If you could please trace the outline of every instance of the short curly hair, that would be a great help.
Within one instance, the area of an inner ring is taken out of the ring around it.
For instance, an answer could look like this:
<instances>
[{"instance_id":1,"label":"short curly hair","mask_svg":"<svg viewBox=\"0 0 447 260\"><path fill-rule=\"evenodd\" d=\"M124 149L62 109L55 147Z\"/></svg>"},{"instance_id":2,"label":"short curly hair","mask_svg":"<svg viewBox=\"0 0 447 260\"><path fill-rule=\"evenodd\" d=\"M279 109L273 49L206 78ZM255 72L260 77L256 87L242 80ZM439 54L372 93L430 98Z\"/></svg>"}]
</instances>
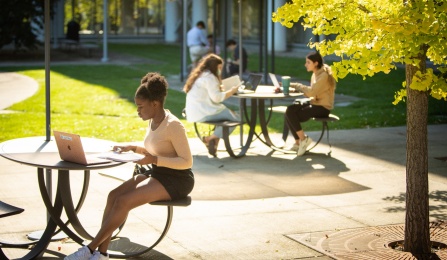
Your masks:
<instances>
[{"instance_id":1,"label":"short curly hair","mask_svg":"<svg viewBox=\"0 0 447 260\"><path fill-rule=\"evenodd\" d=\"M160 74L156 72L149 72L141 79L141 83L137 90L136 89L135 98L143 99L151 101L158 101L162 104L164 104L167 95L168 83L165 78L165 77Z\"/></svg>"}]
</instances>

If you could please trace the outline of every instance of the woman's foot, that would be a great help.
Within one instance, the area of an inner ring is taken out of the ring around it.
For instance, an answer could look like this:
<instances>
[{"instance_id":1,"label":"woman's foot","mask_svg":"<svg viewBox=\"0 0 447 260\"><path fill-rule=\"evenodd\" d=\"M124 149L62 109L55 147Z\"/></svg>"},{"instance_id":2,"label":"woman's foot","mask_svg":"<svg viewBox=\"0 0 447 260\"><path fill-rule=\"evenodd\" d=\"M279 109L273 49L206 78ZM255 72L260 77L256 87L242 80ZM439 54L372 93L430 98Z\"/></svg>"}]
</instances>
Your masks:
<instances>
[{"instance_id":1,"label":"woman's foot","mask_svg":"<svg viewBox=\"0 0 447 260\"><path fill-rule=\"evenodd\" d=\"M78 249L79 250L65 257L64 260L89 260L93 255L91 251L87 246L83 246L82 248Z\"/></svg>"},{"instance_id":2,"label":"woman's foot","mask_svg":"<svg viewBox=\"0 0 447 260\"><path fill-rule=\"evenodd\" d=\"M300 141L299 148L297 152L297 156L302 156L306 151L308 146L312 143L312 139L309 137L307 135L305 139Z\"/></svg>"},{"instance_id":3,"label":"woman's foot","mask_svg":"<svg viewBox=\"0 0 447 260\"><path fill-rule=\"evenodd\" d=\"M209 154L215 157L216 157L217 147L217 145L218 139L210 139L207 145L208 150Z\"/></svg>"},{"instance_id":4,"label":"woman's foot","mask_svg":"<svg viewBox=\"0 0 447 260\"><path fill-rule=\"evenodd\" d=\"M287 148L286 149L286 150L296 152L298 152L299 148L299 144L295 143L293 145Z\"/></svg>"},{"instance_id":5,"label":"woman's foot","mask_svg":"<svg viewBox=\"0 0 447 260\"><path fill-rule=\"evenodd\" d=\"M215 157L216 157L216 154L219 140L221 140L218 137L214 136L206 136L202 137L202 141L206 146L208 150L209 154Z\"/></svg>"},{"instance_id":6,"label":"woman's foot","mask_svg":"<svg viewBox=\"0 0 447 260\"><path fill-rule=\"evenodd\" d=\"M95 251L93 255L92 256L89 260L109 260L109 255L107 254L103 254L98 251Z\"/></svg>"}]
</instances>

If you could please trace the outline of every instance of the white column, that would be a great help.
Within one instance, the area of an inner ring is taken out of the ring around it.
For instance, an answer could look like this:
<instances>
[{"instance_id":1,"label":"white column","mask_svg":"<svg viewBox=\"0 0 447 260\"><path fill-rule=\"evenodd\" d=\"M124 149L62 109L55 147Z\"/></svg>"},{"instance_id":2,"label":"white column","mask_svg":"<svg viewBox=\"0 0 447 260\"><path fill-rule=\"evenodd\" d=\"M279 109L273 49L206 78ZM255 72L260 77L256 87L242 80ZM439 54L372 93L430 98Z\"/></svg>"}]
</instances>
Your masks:
<instances>
[{"instance_id":1,"label":"white column","mask_svg":"<svg viewBox=\"0 0 447 260\"><path fill-rule=\"evenodd\" d=\"M122 34L134 35L136 31L135 21L134 21L133 17L134 5L134 1L121 1L121 26Z\"/></svg>"},{"instance_id":2,"label":"white column","mask_svg":"<svg viewBox=\"0 0 447 260\"><path fill-rule=\"evenodd\" d=\"M165 6L166 4L165 13L165 41L168 42L175 42L178 40L178 36L176 32L178 24L181 22L178 18L180 17L179 12L179 7L177 1L166 1Z\"/></svg>"},{"instance_id":3,"label":"white column","mask_svg":"<svg viewBox=\"0 0 447 260\"><path fill-rule=\"evenodd\" d=\"M58 48L59 46L59 39L61 38L65 38L64 27L65 27L64 20L65 15L64 14L64 6L62 2L58 1L56 1L55 3L54 1L55 12L51 25L52 30L51 32L53 40L53 48Z\"/></svg>"},{"instance_id":4,"label":"white column","mask_svg":"<svg viewBox=\"0 0 447 260\"><path fill-rule=\"evenodd\" d=\"M233 39L232 38L236 40L237 35L233 35L233 18L235 17L235 13L233 12L233 8L234 6L233 1L227 1L227 5L228 9L227 11L228 17L224 19L227 24L227 31L229 39Z\"/></svg>"},{"instance_id":5,"label":"white column","mask_svg":"<svg viewBox=\"0 0 447 260\"><path fill-rule=\"evenodd\" d=\"M208 18L207 13L208 15L208 9L207 0L192 0L192 22L191 27L195 26L198 21L202 21L205 22L206 28L207 26L206 30L209 31L208 24Z\"/></svg>"},{"instance_id":6,"label":"white column","mask_svg":"<svg viewBox=\"0 0 447 260\"><path fill-rule=\"evenodd\" d=\"M107 62L108 60L108 19L109 15L108 10L108 0L104 0L103 5L103 48L103 56L101 60L103 62Z\"/></svg>"},{"instance_id":7,"label":"white column","mask_svg":"<svg viewBox=\"0 0 447 260\"><path fill-rule=\"evenodd\" d=\"M274 28L274 40L273 38L275 51L284 52L282 51L287 51L287 43L286 30L287 28L283 26L279 23L275 23L273 24ZM267 6L268 14L268 18L271 22L272 12L276 12L277 8L284 5L285 4L285 0L275 0L274 5L272 10L271 2L269 0ZM267 31L268 35L268 50L271 51L272 49L272 23L269 21Z\"/></svg>"}]
</instances>

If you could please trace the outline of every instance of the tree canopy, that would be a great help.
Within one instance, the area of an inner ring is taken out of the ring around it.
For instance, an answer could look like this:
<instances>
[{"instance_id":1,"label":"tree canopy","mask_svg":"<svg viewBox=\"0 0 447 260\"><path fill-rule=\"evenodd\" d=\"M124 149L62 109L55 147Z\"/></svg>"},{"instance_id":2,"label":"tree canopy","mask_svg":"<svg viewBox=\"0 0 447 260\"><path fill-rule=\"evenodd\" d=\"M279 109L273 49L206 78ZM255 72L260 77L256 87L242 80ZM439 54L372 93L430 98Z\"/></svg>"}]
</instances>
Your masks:
<instances>
[{"instance_id":1,"label":"tree canopy","mask_svg":"<svg viewBox=\"0 0 447 260\"><path fill-rule=\"evenodd\" d=\"M0 0L0 49L4 46L11 44L13 44L15 50L28 49L35 49L40 44L37 38L39 34L43 34L44 14L44 1L34 0ZM52 6L54 1L50 1Z\"/></svg>"},{"instance_id":2,"label":"tree canopy","mask_svg":"<svg viewBox=\"0 0 447 260\"><path fill-rule=\"evenodd\" d=\"M272 16L273 21L278 22L289 28L299 21L305 28L309 28L317 35L335 35L335 39L308 43L323 55L335 54L342 59L332 64L335 78L342 78L349 74L358 74L364 77L373 75L380 72L388 73L395 68L397 63L405 64L406 76L403 86L396 94L394 104L406 99L407 111L406 174L406 213L404 245L404 251L411 252L418 259L422 256L426 257L432 253L430 239L428 193L428 155L427 130L428 94L437 99L447 100L447 64L446 60L447 54L447 0L324 0L294 0L277 9ZM433 68L427 67L427 60L431 61Z\"/></svg>"},{"instance_id":3,"label":"tree canopy","mask_svg":"<svg viewBox=\"0 0 447 260\"><path fill-rule=\"evenodd\" d=\"M435 65L435 69L429 68L424 72L420 71L414 74L410 88L421 91L426 91L434 98L447 100L446 64L447 50L447 0L376 0L372 1L362 0L326 0L323 5L320 0L293 0L292 3L287 3L275 11L272 17L274 22L279 22L290 29L298 21L307 29L311 29L314 35L336 35L335 40L324 40L318 43L310 42L310 47L315 47L323 56L333 54L343 58L332 65L336 79L343 78L350 73L364 76L372 76L376 73L381 72L387 73L392 69L396 69L396 63L410 64L418 67L420 62L420 56L425 50L427 58ZM405 82L403 88L396 93L395 104L406 97Z\"/></svg>"}]
</instances>

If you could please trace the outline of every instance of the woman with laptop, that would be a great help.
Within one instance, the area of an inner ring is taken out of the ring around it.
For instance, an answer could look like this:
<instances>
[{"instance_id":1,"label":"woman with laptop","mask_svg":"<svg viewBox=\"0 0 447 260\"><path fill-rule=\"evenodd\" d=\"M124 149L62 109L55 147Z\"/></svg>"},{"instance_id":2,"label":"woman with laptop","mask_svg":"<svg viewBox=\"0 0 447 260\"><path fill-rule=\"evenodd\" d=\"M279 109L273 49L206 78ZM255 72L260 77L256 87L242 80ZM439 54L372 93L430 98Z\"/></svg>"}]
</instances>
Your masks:
<instances>
[{"instance_id":1,"label":"woman with laptop","mask_svg":"<svg viewBox=\"0 0 447 260\"><path fill-rule=\"evenodd\" d=\"M191 170L193 159L184 127L177 117L170 113L164 106L167 93L168 84L164 77L157 73L148 73L142 80L135 94L135 102L138 114L141 119L149 122L144 142L144 147L130 145L113 147L114 151L123 152L132 151L146 156L135 163L143 165L152 164L152 169L142 174L137 174L110 192L107 199L100 230L91 242L64 259L70 260L92 260L109 259L107 252L112 234L126 219L129 211L137 207L151 202L165 200L177 200L185 197L192 191L194 184L194 176Z\"/></svg>"},{"instance_id":2,"label":"woman with laptop","mask_svg":"<svg viewBox=\"0 0 447 260\"><path fill-rule=\"evenodd\" d=\"M311 52L306 57L305 66L308 72L312 72L311 81L311 85L307 86L299 83L291 83L290 87L294 87L296 91L303 92L306 97L310 98L310 103L301 103L288 106L285 115L285 119L296 141L290 149L291 150L296 151L298 156L302 156L306 151L312 141L310 137L306 136L301 126L301 123L307 121L311 118L316 117L328 117L329 113L333 109L336 83L332 73L331 69L328 65L324 64L322 56L317 52Z\"/></svg>"},{"instance_id":3,"label":"woman with laptop","mask_svg":"<svg viewBox=\"0 0 447 260\"><path fill-rule=\"evenodd\" d=\"M222 88L221 72L223 67L223 59L214 54L209 54L203 58L195 69L191 73L183 89L186 94L186 105L185 107L186 117L189 122L222 121L228 120L231 121L240 121L240 116L230 109L225 106L222 102L237 93L239 86L234 86L225 92ZM216 126L213 134L209 136L204 137L202 141L207 145L209 155L216 156L217 146L219 141L223 136L223 127ZM230 128L230 133L235 129Z\"/></svg>"}]
</instances>

